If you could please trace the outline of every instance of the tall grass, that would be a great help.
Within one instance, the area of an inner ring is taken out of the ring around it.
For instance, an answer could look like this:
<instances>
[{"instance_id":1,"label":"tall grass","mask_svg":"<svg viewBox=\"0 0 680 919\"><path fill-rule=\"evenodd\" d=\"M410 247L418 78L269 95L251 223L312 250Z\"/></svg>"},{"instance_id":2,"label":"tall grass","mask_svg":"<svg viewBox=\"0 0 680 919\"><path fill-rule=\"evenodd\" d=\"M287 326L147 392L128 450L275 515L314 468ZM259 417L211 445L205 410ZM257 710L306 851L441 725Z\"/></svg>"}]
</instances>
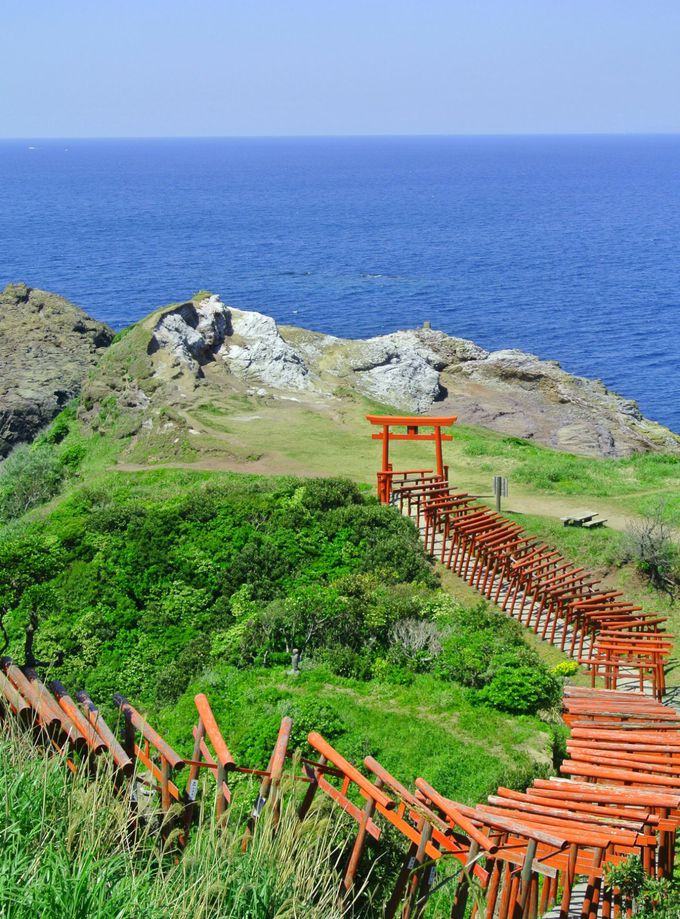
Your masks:
<instances>
[{"instance_id":1,"label":"tall grass","mask_svg":"<svg viewBox=\"0 0 680 919\"><path fill-rule=\"evenodd\" d=\"M219 828L209 814L194 830L184 853L160 849L153 815L131 833L129 802L115 793L110 773L104 765L94 776L69 774L59 757L44 757L25 736L8 727L0 738L0 918L5 919L122 919L126 917L189 919L257 919L305 917L329 919L343 915L336 902L339 880L337 865L344 827L336 822L332 825L319 815L299 824L291 795L286 797L276 834L266 812L246 853L241 853L242 822L234 811Z\"/></svg>"}]
</instances>

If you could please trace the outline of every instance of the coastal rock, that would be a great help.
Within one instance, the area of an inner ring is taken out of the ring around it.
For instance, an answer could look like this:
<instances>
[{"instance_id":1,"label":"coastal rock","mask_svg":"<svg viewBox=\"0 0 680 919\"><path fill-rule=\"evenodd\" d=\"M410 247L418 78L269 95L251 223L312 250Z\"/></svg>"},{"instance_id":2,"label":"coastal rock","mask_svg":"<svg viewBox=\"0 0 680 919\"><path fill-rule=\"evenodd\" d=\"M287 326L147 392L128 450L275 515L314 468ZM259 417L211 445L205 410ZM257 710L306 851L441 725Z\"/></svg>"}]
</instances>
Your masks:
<instances>
[{"instance_id":1,"label":"coastal rock","mask_svg":"<svg viewBox=\"0 0 680 919\"><path fill-rule=\"evenodd\" d=\"M134 407L136 426L170 406L176 411L175 424L185 425L191 405L208 405L219 414L230 400L254 399L272 403L303 405L306 411L326 412L341 420L344 412L362 412L355 399L359 394L383 405L386 411L457 416L460 423L483 426L508 436L525 438L555 449L592 457L620 457L643 451L680 452L680 437L642 415L636 403L609 390L602 382L569 374L558 363L513 349L489 352L468 340L427 328L400 331L364 340L345 339L291 326L280 326L264 313L232 309L213 296L164 309L136 325L133 333L108 353L86 391L93 416L105 396L104 371L119 405ZM215 427L214 451L233 441L230 434ZM126 365L141 368L136 375L116 370L116 354ZM146 363L134 359L133 348L144 342ZM130 392L135 386L150 398L150 406Z\"/></svg>"},{"instance_id":2,"label":"coastal rock","mask_svg":"<svg viewBox=\"0 0 680 919\"><path fill-rule=\"evenodd\" d=\"M0 457L5 457L16 444L32 440L41 428L48 424L78 392L87 373L112 341L113 333L105 324L94 321L82 310L61 297L20 284L9 284L0 295L0 448Z\"/></svg>"},{"instance_id":3,"label":"coastal rock","mask_svg":"<svg viewBox=\"0 0 680 919\"><path fill-rule=\"evenodd\" d=\"M228 332L228 314L218 297L210 297L197 305L192 302L188 302L164 313L156 324L148 349L149 353L154 353L160 349L165 349L178 361L185 365L196 375L202 375L200 368L214 359Z\"/></svg>"},{"instance_id":4,"label":"coastal rock","mask_svg":"<svg viewBox=\"0 0 680 919\"><path fill-rule=\"evenodd\" d=\"M680 448L680 437L662 426L644 417L635 402L620 396L607 388L601 381L575 376L564 370L557 361L547 361L517 350L500 350L463 363L452 362L441 377L447 392L446 406L454 407L461 422L481 425L503 433L535 440L544 445L585 456L618 457L641 451L662 450L677 452Z\"/></svg>"},{"instance_id":5,"label":"coastal rock","mask_svg":"<svg viewBox=\"0 0 680 919\"><path fill-rule=\"evenodd\" d=\"M188 302L163 313L155 325L148 351L152 355L161 350L170 355L173 365L182 364L198 378L203 376L203 366L220 358L229 372L245 380L259 382L276 389L306 389L310 384L307 368L300 354L282 338L273 319L259 312L230 309L220 302L219 297L213 295L197 303Z\"/></svg>"},{"instance_id":6,"label":"coastal rock","mask_svg":"<svg viewBox=\"0 0 680 919\"><path fill-rule=\"evenodd\" d=\"M367 395L410 412L427 412L435 402L443 398L444 392L439 379L439 372L445 368L446 362L410 332L399 332L370 339L358 347L356 356L350 358L350 368L354 372L356 389Z\"/></svg>"},{"instance_id":7,"label":"coastal rock","mask_svg":"<svg viewBox=\"0 0 680 919\"><path fill-rule=\"evenodd\" d=\"M231 330L219 353L229 371L245 379L257 381L271 388L303 390L312 386L307 366L298 351L284 340L272 318L258 312L230 309Z\"/></svg>"}]
</instances>

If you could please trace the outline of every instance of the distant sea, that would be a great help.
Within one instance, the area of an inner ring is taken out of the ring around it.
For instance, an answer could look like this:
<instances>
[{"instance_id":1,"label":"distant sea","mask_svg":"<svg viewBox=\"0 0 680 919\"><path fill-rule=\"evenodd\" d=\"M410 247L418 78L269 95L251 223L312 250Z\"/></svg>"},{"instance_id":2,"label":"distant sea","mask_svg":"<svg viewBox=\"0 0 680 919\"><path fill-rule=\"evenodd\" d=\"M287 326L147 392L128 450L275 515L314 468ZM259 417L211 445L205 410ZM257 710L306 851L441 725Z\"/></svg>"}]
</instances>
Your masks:
<instances>
[{"instance_id":1,"label":"distant sea","mask_svg":"<svg viewBox=\"0 0 680 919\"><path fill-rule=\"evenodd\" d=\"M680 432L680 136L519 137L0 141L0 283L18 280L62 294L118 330L160 305L185 298L201 288L216 291L233 307L265 311L279 320L342 336L368 336L421 325L425 320L451 334L472 339L487 349L520 348L560 362L568 371L600 378L623 395L636 399L645 413Z\"/></svg>"}]
</instances>

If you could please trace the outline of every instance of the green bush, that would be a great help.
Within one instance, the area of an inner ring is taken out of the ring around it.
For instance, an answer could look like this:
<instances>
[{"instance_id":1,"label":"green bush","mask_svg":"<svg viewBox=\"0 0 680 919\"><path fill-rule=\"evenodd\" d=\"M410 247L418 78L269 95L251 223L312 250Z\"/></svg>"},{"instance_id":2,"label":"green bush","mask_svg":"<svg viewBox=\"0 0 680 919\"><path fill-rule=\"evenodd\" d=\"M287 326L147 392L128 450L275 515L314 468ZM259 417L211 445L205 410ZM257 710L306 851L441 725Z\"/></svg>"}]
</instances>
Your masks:
<instances>
[{"instance_id":1,"label":"green bush","mask_svg":"<svg viewBox=\"0 0 680 919\"><path fill-rule=\"evenodd\" d=\"M518 714L534 713L542 709L551 707L559 697L561 683L548 670L535 651L526 645L522 628L518 623L491 609L483 602L469 608L463 607L450 598L438 597L431 608L441 631L441 653L434 661L434 672L441 678L479 690L479 700L500 710Z\"/></svg>"},{"instance_id":2,"label":"green bush","mask_svg":"<svg viewBox=\"0 0 680 919\"><path fill-rule=\"evenodd\" d=\"M635 916L639 919L676 919L680 914L680 884L677 879L673 881L667 878L653 879L646 876L635 902Z\"/></svg>"},{"instance_id":3,"label":"green bush","mask_svg":"<svg viewBox=\"0 0 680 919\"><path fill-rule=\"evenodd\" d=\"M301 489L301 502L303 506L312 511L326 511L350 505L358 505L362 503L362 497L356 484L346 479L328 479L318 478L309 480Z\"/></svg>"},{"instance_id":4,"label":"green bush","mask_svg":"<svg viewBox=\"0 0 680 919\"><path fill-rule=\"evenodd\" d=\"M86 454L86 448L81 444L74 444L61 450L58 456L59 461L65 469L72 473L76 472L80 466Z\"/></svg>"},{"instance_id":5,"label":"green bush","mask_svg":"<svg viewBox=\"0 0 680 919\"><path fill-rule=\"evenodd\" d=\"M605 866L604 875L604 883L606 888L610 890L616 888L625 896L637 896L642 889L645 878L645 872L639 857L631 856L615 864L609 863Z\"/></svg>"},{"instance_id":6,"label":"green bush","mask_svg":"<svg viewBox=\"0 0 680 919\"><path fill-rule=\"evenodd\" d=\"M364 680L370 680L373 675L373 659L370 653L364 653L358 652L349 647L342 645L336 645L324 648L315 654L315 659L320 663L325 664L332 673L338 676Z\"/></svg>"},{"instance_id":7,"label":"green bush","mask_svg":"<svg viewBox=\"0 0 680 919\"><path fill-rule=\"evenodd\" d=\"M575 675L579 671L579 666L576 661L566 660L558 663L551 669L551 673L555 676L560 677L567 677Z\"/></svg>"},{"instance_id":8,"label":"green bush","mask_svg":"<svg viewBox=\"0 0 680 919\"><path fill-rule=\"evenodd\" d=\"M140 501L123 492L80 490L30 533L43 532L64 555L64 564L39 594L13 591L6 614L12 653L21 658L30 615L39 616L34 649L38 660L64 660L63 678L109 694L115 676L116 688L150 705L170 705L193 677L214 664L270 665L300 648L304 660L325 655L332 673L370 680L373 654L388 655L391 626L400 619L417 617L431 591L432 573L412 524L391 510L364 502L352 482L314 480L310 483L287 481L266 487L261 484L195 487L166 498L153 491L150 500ZM387 534L402 547L392 558L380 553L380 539ZM8 578L20 561L10 552ZM418 576L416 583L408 583L414 571Z\"/></svg>"},{"instance_id":9,"label":"green bush","mask_svg":"<svg viewBox=\"0 0 680 919\"><path fill-rule=\"evenodd\" d=\"M65 475L64 467L53 447L46 444L34 447L23 445L17 446L0 466L0 521L7 521L19 517L32 508L47 501L59 492Z\"/></svg>"},{"instance_id":10,"label":"green bush","mask_svg":"<svg viewBox=\"0 0 680 919\"><path fill-rule=\"evenodd\" d=\"M544 669L509 662L500 666L490 681L477 695L480 700L499 710L514 714L532 714L555 705L560 697L560 683Z\"/></svg>"}]
</instances>

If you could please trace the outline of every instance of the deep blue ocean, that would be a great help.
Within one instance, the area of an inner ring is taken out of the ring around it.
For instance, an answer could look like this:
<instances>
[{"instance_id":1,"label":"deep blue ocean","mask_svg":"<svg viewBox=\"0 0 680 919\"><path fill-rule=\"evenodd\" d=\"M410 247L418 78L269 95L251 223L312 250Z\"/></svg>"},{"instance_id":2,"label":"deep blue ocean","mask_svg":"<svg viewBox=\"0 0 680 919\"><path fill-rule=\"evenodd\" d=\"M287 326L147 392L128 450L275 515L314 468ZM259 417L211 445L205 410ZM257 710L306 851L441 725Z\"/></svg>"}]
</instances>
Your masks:
<instances>
[{"instance_id":1,"label":"deep blue ocean","mask_svg":"<svg viewBox=\"0 0 680 919\"><path fill-rule=\"evenodd\" d=\"M33 141L0 141L0 284L15 279L62 294L118 329L161 305L209 288L235 307L265 311L276 319L343 336L366 336L420 325L425 320L453 335L470 338L489 349L516 347L559 361L570 371L596 377L637 402L646 413L680 432L680 136L577 137L518 137Z\"/></svg>"}]
</instances>

